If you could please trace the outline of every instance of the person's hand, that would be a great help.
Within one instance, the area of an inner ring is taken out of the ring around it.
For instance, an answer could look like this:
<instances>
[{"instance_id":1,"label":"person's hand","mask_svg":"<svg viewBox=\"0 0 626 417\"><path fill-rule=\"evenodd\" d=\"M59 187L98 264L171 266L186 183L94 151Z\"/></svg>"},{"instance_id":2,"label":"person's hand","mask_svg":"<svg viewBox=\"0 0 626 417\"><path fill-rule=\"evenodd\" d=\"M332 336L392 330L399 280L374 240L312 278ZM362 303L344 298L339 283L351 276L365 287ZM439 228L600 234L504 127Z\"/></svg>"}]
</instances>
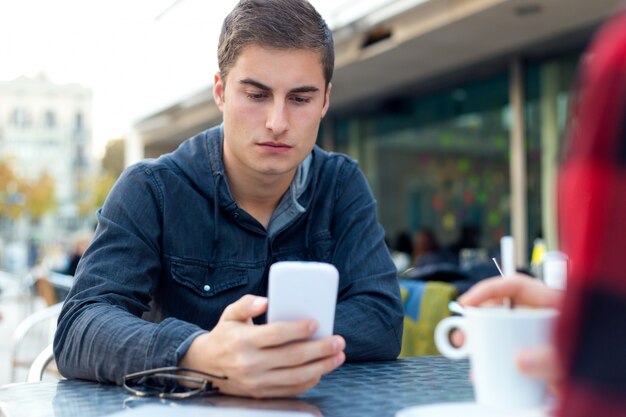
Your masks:
<instances>
[{"instance_id":1,"label":"person's hand","mask_svg":"<svg viewBox=\"0 0 626 417\"><path fill-rule=\"evenodd\" d=\"M181 360L179 366L195 369L213 374L228 377L224 380L213 380L213 385L223 393L257 398L293 396L303 393L318 383L322 375L332 371L341 365L345 360L345 340L340 336L336 335L319 340L306 340L315 333L318 324L313 320L306 320L258 325L252 324L252 319L264 313L267 309L267 298L246 295L225 309L218 323L212 330L197 337Z\"/></svg>"},{"instance_id":2,"label":"person's hand","mask_svg":"<svg viewBox=\"0 0 626 417\"><path fill-rule=\"evenodd\" d=\"M483 280L473 286L464 294L458 298L458 302L464 306L475 306L491 304L504 304L504 298L509 298L516 305L522 305L532 307L544 307L559 308L562 298L562 291L550 288L546 286L541 282L537 280L521 274L517 274L509 278L495 277Z\"/></svg>"},{"instance_id":3,"label":"person's hand","mask_svg":"<svg viewBox=\"0 0 626 417\"><path fill-rule=\"evenodd\" d=\"M475 306L495 304L503 304L504 298L509 298L517 306L540 307L559 308L562 300L562 291L547 287L542 282L523 275L518 274L509 278L496 277L481 281L469 289L466 293L459 297L458 302L464 306ZM528 375L546 381L550 384L556 384L562 377L554 346L550 345L527 348L517 354L516 362L519 370ZM458 331L451 336L453 344L460 346L463 342L463 335Z\"/></svg>"},{"instance_id":4,"label":"person's hand","mask_svg":"<svg viewBox=\"0 0 626 417\"><path fill-rule=\"evenodd\" d=\"M519 352L516 358L516 365L521 372L532 377L545 381L556 390L556 385L562 378L562 374L554 345L547 345L530 348L527 348Z\"/></svg>"}]
</instances>

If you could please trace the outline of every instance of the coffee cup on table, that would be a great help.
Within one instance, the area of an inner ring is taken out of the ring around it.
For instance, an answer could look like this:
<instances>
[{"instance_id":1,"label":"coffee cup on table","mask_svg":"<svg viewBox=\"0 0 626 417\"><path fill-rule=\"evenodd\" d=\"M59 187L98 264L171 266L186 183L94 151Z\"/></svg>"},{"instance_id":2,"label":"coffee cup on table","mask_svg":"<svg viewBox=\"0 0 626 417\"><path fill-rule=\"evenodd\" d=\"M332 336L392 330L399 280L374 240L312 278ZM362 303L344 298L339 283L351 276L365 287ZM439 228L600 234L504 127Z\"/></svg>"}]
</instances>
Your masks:
<instances>
[{"instance_id":1,"label":"coffee cup on table","mask_svg":"<svg viewBox=\"0 0 626 417\"><path fill-rule=\"evenodd\" d=\"M517 369L516 358L520 350L551 344L553 326L557 315L557 310L548 308L525 308L521 307L512 309L501 306L490 306L486 307L464 307L464 316L447 317L438 324L435 331L435 342L442 355L452 359L461 359L469 357L472 371L476 400L478 404L501 409L519 409L537 407L545 405L547 398L547 384L543 381L524 375ZM460 347L455 347L451 344L449 336L453 329L460 329L464 334L464 344Z\"/></svg>"}]
</instances>

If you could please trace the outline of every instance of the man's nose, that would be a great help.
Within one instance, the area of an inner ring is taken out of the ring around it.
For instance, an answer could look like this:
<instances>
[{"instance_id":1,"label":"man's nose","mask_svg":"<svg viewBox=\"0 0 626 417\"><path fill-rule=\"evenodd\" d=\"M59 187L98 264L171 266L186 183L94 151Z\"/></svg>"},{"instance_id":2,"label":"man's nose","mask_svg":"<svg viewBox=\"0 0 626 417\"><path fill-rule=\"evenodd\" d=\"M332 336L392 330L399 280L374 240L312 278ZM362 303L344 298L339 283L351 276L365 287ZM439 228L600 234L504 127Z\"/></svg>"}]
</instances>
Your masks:
<instances>
[{"instance_id":1,"label":"man's nose","mask_svg":"<svg viewBox=\"0 0 626 417\"><path fill-rule=\"evenodd\" d=\"M266 123L266 128L272 131L275 135L279 135L283 133L288 130L289 125L288 116L288 112L286 107L284 103L280 102L275 102L272 106L269 112Z\"/></svg>"}]
</instances>

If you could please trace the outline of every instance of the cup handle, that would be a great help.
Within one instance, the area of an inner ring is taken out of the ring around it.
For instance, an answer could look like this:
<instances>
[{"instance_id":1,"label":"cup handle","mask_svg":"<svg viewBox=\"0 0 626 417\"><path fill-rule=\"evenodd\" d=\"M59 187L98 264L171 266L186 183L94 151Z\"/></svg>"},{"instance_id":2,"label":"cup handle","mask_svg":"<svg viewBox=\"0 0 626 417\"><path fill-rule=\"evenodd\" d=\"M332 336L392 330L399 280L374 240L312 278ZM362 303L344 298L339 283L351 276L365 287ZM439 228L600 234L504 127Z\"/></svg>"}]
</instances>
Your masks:
<instances>
[{"instance_id":1,"label":"cup handle","mask_svg":"<svg viewBox=\"0 0 626 417\"><path fill-rule=\"evenodd\" d=\"M465 318L463 317L454 316L443 319L436 327L434 337L435 335L435 343L441 354L451 359L462 359L468 357L468 345L466 339L462 346L457 348L451 345L449 337L451 330L456 329L462 330L466 335L465 328Z\"/></svg>"}]
</instances>

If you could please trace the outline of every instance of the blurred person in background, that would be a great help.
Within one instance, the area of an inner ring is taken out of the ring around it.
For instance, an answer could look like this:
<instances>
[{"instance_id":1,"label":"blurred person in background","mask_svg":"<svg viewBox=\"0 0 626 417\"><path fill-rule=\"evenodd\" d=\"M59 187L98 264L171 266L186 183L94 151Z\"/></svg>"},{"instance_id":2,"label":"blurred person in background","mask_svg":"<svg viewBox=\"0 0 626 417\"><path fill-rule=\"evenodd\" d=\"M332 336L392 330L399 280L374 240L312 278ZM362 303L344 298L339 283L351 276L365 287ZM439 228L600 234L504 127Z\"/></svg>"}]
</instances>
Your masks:
<instances>
[{"instance_id":1,"label":"blurred person in background","mask_svg":"<svg viewBox=\"0 0 626 417\"><path fill-rule=\"evenodd\" d=\"M412 265L413 267L417 267L445 262L450 262L450 257L445 254L441 249L438 239L432 230L428 228L423 228L418 230L414 233L413 240Z\"/></svg>"},{"instance_id":2,"label":"blurred person in background","mask_svg":"<svg viewBox=\"0 0 626 417\"><path fill-rule=\"evenodd\" d=\"M44 245L38 266L45 271L56 271L63 272L67 270L69 265L69 257L68 250L69 242L60 240Z\"/></svg>"},{"instance_id":3,"label":"blurred person in background","mask_svg":"<svg viewBox=\"0 0 626 417\"><path fill-rule=\"evenodd\" d=\"M67 275L75 276L78 264L89 245L92 238L91 234L82 232L75 235L74 240L73 249L69 256L69 262L67 268L62 272Z\"/></svg>"},{"instance_id":4,"label":"blurred person in background","mask_svg":"<svg viewBox=\"0 0 626 417\"><path fill-rule=\"evenodd\" d=\"M402 272L411 266L411 258L413 250L412 245L412 241L409 232L405 231L401 231L396 237L394 246L392 250L391 249L392 258L398 272Z\"/></svg>"},{"instance_id":5,"label":"blurred person in background","mask_svg":"<svg viewBox=\"0 0 626 417\"><path fill-rule=\"evenodd\" d=\"M481 231L479 226L472 224L463 224L460 231L458 238L449 248L449 250L458 262L460 254L463 249L475 249L480 247L480 241Z\"/></svg>"},{"instance_id":6,"label":"blurred person in background","mask_svg":"<svg viewBox=\"0 0 626 417\"><path fill-rule=\"evenodd\" d=\"M40 257L40 244L38 240L39 239L31 238L28 241L28 267L31 268L35 267L39 263Z\"/></svg>"},{"instance_id":7,"label":"blurred person in background","mask_svg":"<svg viewBox=\"0 0 626 417\"><path fill-rule=\"evenodd\" d=\"M75 276L79 262L87 249L92 239L92 233L90 232L81 231L75 234L72 239L72 248L67 257L66 267L54 271L69 276ZM55 286L54 291L57 301L64 301L70 291L68 289Z\"/></svg>"},{"instance_id":8,"label":"blurred person in background","mask_svg":"<svg viewBox=\"0 0 626 417\"><path fill-rule=\"evenodd\" d=\"M573 103L567 142L559 178L559 227L562 250L570 256L571 264L565 292L550 289L529 279L494 279L476 285L458 300L465 305L479 305L487 301L501 301L503 297L510 297L518 304L559 307L562 312L556 328L555 346L542 346L519 353L518 365L524 372L557 384L559 395L558 415L562 417L586 417L592 415L607 417L626 416L626 282L626 262L622 258L626 242L626 126L626 12L623 11L603 26L594 39L582 64L579 87Z\"/></svg>"},{"instance_id":9,"label":"blurred person in background","mask_svg":"<svg viewBox=\"0 0 626 417\"><path fill-rule=\"evenodd\" d=\"M305 0L241 0L224 21L218 47L219 72L215 75L213 93L224 122L186 141L173 153L132 166L120 177L98 214L98 224L93 241L83 256L73 286L61 313L54 341L54 355L60 372L67 377L121 384L128 373L176 365L228 378L211 381L223 393L254 397L282 397L300 394L318 383L322 375L339 367L345 361L395 360L401 348L403 313L396 270L384 241L384 232L378 221L375 201L365 178L355 162L344 155L328 153L315 146L319 125L329 106L334 58L332 33L316 10ZM319 340L310 340L318 325L312 320L264 324L269 266L280 260L307 260L333 263L341 273L335 319L335 335Z\"/></svg>"}]
</instances>

